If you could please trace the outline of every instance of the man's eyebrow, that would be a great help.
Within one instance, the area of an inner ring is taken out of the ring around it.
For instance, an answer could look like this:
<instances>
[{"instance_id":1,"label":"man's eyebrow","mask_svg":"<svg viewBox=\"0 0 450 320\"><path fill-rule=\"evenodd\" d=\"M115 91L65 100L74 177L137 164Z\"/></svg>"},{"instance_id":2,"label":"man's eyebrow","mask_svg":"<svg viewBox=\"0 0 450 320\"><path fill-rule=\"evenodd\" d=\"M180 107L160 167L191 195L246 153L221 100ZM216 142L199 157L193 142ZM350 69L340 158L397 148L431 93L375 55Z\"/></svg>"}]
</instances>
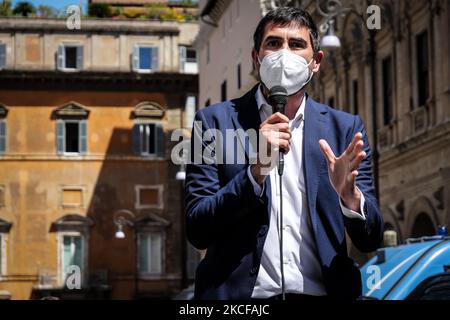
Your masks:
<instances>
[{"instance_id":1,"label":"man's eyebrow","mask_svg":"<svg viewBox=\"0 0 450 320\"><path fill-rule=\"evenodd\" d=\"M270 40L283 40L283 38L278 36L268 36L265 40L264 42L266 42Z\"/></svg>"},{"instance_id":2,"label":"man's eyebrow","mask_svg":"<svg viewBox=\"0 0 450 320\"><path fill-rule=\"evenodd\" d=\"M289 41L294 41L302 43L302 46L303 44L306 48L308 45L307 41L302 38L298 38L292 37L294 38L289 38Z\"/></svg>"}]
</instances>

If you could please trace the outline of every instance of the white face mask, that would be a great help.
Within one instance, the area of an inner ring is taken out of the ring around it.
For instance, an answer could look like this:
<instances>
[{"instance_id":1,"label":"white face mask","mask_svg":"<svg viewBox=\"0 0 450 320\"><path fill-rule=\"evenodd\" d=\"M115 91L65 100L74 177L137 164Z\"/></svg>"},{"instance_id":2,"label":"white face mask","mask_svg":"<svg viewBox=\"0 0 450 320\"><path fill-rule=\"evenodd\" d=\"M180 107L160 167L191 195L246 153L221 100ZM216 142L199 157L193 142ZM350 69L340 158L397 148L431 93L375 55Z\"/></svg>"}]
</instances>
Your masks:
<instances>
[{"instance_id":1,"label":"white face mask","mask_svg":"<svg viewBox=\"0 0 450 320\"><path fill-rule=\"evenodd\" d=\"M308 68L313 60L313 59L308 63L303 57L293 53L287 49L283 49L267 55L260 62L260 74L261 80L269 90L275 86L281 86L287 89L288 95L292 95L300 91L311 79L314 73Z\"/></svg>"}]
</instances>

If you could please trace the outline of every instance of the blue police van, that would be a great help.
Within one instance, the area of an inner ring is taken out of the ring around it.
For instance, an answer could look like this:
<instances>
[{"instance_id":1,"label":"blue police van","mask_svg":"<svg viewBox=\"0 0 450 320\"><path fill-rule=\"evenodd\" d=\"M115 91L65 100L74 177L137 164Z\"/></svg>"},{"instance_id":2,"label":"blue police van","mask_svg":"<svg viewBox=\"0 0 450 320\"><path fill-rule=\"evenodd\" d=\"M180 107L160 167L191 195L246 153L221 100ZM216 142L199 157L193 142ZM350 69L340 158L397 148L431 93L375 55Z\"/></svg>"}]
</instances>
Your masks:
<instances>
[{"instance_id":1,"label":"blue police van","mask_svg":"<svg viewBox=\"0 0 450 320\"><path fill-rule=\"evenodd\" d=\"M393 247L387 247L378 250L375 256L371 259L361 268L361 272L363 288L363 299L390 300L450 300L450 236L431 236L407 240L406 244Z\"/></svg>"}]
</instances>

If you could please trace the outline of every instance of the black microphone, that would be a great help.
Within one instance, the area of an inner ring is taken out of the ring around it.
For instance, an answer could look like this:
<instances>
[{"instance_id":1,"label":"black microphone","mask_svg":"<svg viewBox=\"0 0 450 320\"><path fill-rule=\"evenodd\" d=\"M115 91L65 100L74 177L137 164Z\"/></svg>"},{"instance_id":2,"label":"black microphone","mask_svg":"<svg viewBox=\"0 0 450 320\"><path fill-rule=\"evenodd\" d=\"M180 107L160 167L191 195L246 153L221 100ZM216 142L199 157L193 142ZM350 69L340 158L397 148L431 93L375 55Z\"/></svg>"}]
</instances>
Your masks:
<instances>
[{"instance_id":1,"label":"black microphone","mask_svg":"<svg viewBox=\"0 0 450 320\"><path fill-rule=\"evenodd\" d=\"M279 112L284 114L288 98L288 94L285 88L281 86L275 86L270 89L268 97L269 103L272 107L274 113ZM283 175L284 167L284 154L280 148L279 154L278 173L280 176Z\"/></svg>"},{"instance_id":2,"label":"black microphone","mask_svg":"<svg viewBox=\"0 0 450 320\"><path fill-rule=\"evenodd\" d=\"M278 218L279 220L278 224L279 228L278 230L279 238L280 264L281 282L282 300L285 300L285 283L284 270L283 263L284 265L283 250L283 190L282 177L284 169L284 154L280 148L279 153L278 169L279 179L279 186L280 190ZM288 94L286 89L281 86L275 86L270 89L268 98L269 102L273 109L273 113L279 112L284 114L288 98Z\"/></svg>"}]
</instances>

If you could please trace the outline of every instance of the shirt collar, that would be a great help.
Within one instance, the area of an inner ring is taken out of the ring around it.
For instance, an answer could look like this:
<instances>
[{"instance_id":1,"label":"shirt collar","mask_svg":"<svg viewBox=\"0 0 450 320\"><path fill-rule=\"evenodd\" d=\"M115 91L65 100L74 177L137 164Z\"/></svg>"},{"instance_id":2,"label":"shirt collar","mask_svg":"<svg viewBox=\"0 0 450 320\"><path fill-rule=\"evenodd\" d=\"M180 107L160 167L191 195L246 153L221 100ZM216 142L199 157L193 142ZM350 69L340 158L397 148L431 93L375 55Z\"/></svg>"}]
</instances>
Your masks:
<instances>
[{"instance_id":1,"label":"shirt collar","mask_svg":"<svg viewBox=\"0 0 450 320\"><path fill-rule=\"evenodd\" d=\"M262 87L261 84L256 92L255 96L259 112L261 112L261 108L265 105L269 105L266 100L262 93ZM294 119L291 120L291 122L295 122L300 119L304 119L304 117L306 102L307 95L305 94L300 106L298 109Z\"/></svg>"}]
</instances>

